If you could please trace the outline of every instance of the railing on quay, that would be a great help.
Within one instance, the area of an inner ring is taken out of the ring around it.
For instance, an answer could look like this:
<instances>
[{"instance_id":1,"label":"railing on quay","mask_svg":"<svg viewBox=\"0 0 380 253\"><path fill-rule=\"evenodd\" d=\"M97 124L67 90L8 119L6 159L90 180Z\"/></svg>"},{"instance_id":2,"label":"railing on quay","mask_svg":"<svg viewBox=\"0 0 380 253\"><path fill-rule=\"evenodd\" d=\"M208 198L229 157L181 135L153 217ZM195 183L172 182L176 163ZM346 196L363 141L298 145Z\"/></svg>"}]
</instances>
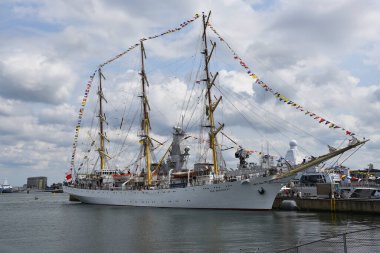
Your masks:
<instances>
[{"instance_id":1,"label":"railing on quay","mask_svg":"<svg viewBox=\"0 0 380 253\"><path fill-rule=\"evenodd\" d=\"M312 253L316 252L333 253L361 253L380 252L380 227L375 227L373 228L365 229L363 230L344 233L336 236L307 243L283 250L277 251L279 253Z\"/></svg>"}]
</instances>

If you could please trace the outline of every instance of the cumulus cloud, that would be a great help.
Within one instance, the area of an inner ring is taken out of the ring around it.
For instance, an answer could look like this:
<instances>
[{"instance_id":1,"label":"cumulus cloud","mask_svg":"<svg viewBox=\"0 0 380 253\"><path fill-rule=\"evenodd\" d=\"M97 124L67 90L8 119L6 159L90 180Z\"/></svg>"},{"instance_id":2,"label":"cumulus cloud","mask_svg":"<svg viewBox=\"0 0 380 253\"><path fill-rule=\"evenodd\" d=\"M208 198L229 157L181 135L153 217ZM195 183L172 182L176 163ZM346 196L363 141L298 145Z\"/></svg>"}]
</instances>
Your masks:
<instances>
[{"instance_id":1,"label":"cumulus cloud","mask_svg":"<svg viewBox=\"0 0 380 253\"><path fill-rule=\"evenodd\" d=\"M220 80L219 78L220 85L225 86L229 88L233 91L238 93L240 92L244 92L252 96L254 92L251 85L248 84L253 83L253 80L246 73L222 70L219 72L220 76Z\"/></svg>"},{"instance_id":2,"label":"cumulus cloud","mask_svg":"<svg viewBox=\"0 0 380 253\"><path fill-rule=\"evenodd\" d=\"M39 54L30 54L27 52L19 52L3 58L0 62L0 93L1 97L31 102L38 102L43 103L58 104L68 99L72 87L74 82L73 72L67 65L51 60L44 56Z\"/></svg>"},{"instance_id":3,"label":"cumulus cloud","mask_svg":"<svg viewBox=\"0 0 380 253\"><path fill-rule=\"evenodd\" d=\"M99 64L129 47L143 37L161 33L200 12L212 10L211 22L254 72L276 90L312 111L372 140L362 151L364 155L350 160L352 166L362 167L371 162L379 162L377 155L380 148L378 131L379 127L380 95L378 77L379 61L380 21L378 14L380 7L377 2L331 1L306 2L302 1L267 1L255 0L196 1L185 3L173 0L164 2L152 1L137 2L88 0L77 3L73 1L14 1L0 4L7 26L1 27L0 39L8 41L0 50L0 168L12 184L19 185L26 181L26 176L48 175L53 181L59 181L68 167L74 130L82 97L88 77ZM258 150L268 142L271 150L279 154L286 152L289 139L296 138L300 146L310 152L321 153L321 144L332 143L336 145L346 136L336 130L331 130L278 101L270 94L254 83L237 62L229 62L231 55L221 56L228 51L215 37L209 37L218 43L215 58L228 66L213 64L213 71L219 71L218 85L231 98L224 97L218 109L218 120L233 128L224 130L245 146ZM154 63L147 66L150 76L149 98L152 108L152 121L155 137L162 140L170 137L170 128L177 123L183 111L183 99L187 97L194 81L202 78L200 74L194 79L185 78L184 69L191 69L194 73L202 69L192 69L199 61L192 59L192 63L183 63L200 49L198 23L174 35L153 41L147 45L148 58ZM105 76L116 84L113 90L106 86L107 96L111 112L117 108L121 113L130 101L138 102L138 68L126 72L135 62L128 56L115 65L107 66ZM121 117L109 117L109 124L115 129L120 125ZM134 133L127 142L134 148L138 139L134 128ZM110 129L109 136L112 140L117 140L121 133ZM225 153L225 156L234 167L232 154ZM93 111L87 109L84 115L93 117ZM234 112L234 105L245 115ZM194 111L203 109L192 104ZM96 83L90 94L96 94ZM19 176L12 176L17 169ZM116 77L116 71L123 74ZM138 106L129 113L137 111Z\"/></svg>"}]
</instances>

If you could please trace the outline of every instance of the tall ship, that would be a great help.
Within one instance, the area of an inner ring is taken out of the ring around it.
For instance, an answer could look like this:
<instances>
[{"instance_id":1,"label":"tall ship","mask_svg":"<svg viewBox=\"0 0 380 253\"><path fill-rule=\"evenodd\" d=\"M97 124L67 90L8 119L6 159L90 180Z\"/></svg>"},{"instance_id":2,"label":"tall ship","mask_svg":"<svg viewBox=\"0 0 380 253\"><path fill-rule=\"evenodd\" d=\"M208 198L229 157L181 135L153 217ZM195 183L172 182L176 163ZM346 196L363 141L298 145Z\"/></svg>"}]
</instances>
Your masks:
<instances>
[{"instance_id":1,"label":"tall ship","mask_svg":"<svg viewBox=\"0 0 380 253\"><path fill-rule=\"evenodd\" d=\"M209 22L210 13L195 16L178 27L157 35L142 39L127 50L101 65L90 78L84 96L74 139L70 170L66 174L66 180L63 189L72 199L91 204L178 208L260 210L270 210L277 194L297 173L354 149L361 147L367 140L360 141L351 134L352 139L346 147L330 149L326 154L311 157L297 165L291 164L282 158L277 160L267 153L248 150L227 134L225 123L219 123L218 110L222 100L227 100L227 94L222 93L218 81L218 72L212 72L212 59L217 43L210 40L208 34L210 28L223 43L224 41ZM151 86L146 69L146 55L145 45L149 41L181 30L197 19L201 19L201 34L199 56L201 66L196 79L192 79L193 88L185 98L182 113L176 126L171 129L172 138L167 141L160 141L160 135L154 133L154 128L151 124L151 105L149 101L152 97L161 96L162 103L170 105L170 98L159 92L148 92ZM133 102L135 96L140 99L136 110L140 116L133 113L134 103L119 103L123 109L112 108L112 112L122 112L122 117L107 117L106 109L112 99L119 100L115 93L107 98L105 87L107 66L131 51L137 51L139 58L139 75L126 75L138 77L139 90L132 94L134 90L127 85L126 94ZM85 106L90 100L90 89L94 78L98 78L94 115L88 127L82 126ZM222 154L234 150L233 155L238 161L237 168L228 168ZM87 140L88 147L78 151L79 143L86 143L79 135L80 128ZM246 160L254 153L258 153L260 158L258 163L250 163ZM264 85L255 75L248 71L249 76L255 79L257 84ZM221 137L231 143L232 147L226 147L222 145ZM248 70L244 62L234 53L234 58L239 60L241 65ZM137 123L136 135L132 135L133 123ZM110 148L112 142L120 144L120 148ZM162 150L160 158L155 156L158 149ZM106 131L113 123L117 129ZM190 129L194 124L198 126L197 131ZM189 102L192 96L195 102ZM228 48L234 52L231 47L227 44Z\"/></svg>"}]
</instances>

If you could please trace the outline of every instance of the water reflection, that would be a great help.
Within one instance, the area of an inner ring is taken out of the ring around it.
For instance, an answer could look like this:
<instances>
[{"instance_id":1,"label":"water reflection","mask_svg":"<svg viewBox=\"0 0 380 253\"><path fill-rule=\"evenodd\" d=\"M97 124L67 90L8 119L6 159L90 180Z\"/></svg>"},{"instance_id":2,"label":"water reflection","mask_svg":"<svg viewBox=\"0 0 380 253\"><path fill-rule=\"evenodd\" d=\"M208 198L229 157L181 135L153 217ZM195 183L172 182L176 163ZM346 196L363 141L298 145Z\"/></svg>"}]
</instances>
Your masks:
<instances>
[{"instance_id":1,"label":"water reflection","mask_svg":"<svg viewBox=\"0 0 380 253\"><path fill-rule=\"evenodd\" d=\"M67 247L78 252L235 252L268 252L291 247L295 245L333 236L346 232L370 227L374 225L380 225L380 217L362 214L355 215L342 213L333 216L329 213L287 212L281 211L267 212L196 210L154 208L116 207L89 205L67 202L67 196L63 194L59 195L43 194L39 196L38 200L34 200L34 196L19 194L13 194L6 197L0 196L0 210L2 217L0 224L0 243L7 252L67 252Z\"/></svg>"}]
</instances>

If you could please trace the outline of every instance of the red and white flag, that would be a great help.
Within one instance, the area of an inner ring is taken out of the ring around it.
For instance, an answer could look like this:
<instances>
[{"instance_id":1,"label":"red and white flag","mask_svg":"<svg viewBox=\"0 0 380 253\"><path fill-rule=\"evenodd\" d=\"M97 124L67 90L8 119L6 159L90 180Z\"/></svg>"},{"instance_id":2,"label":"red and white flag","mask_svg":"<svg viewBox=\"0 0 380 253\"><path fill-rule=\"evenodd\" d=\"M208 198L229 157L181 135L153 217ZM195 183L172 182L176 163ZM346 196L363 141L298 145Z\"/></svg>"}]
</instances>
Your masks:
<instances>
[{"instance_id":1,"label":"red and white flag","mask_svg":"<svg viewBox=\"0 0 380 253\"><path fill-rule=\"evenodd\" d=\"M71 181L72 179L72 169L69 170L69 171L65 173L65 177L67 181Z\"/></svg>"}]
</instances>

